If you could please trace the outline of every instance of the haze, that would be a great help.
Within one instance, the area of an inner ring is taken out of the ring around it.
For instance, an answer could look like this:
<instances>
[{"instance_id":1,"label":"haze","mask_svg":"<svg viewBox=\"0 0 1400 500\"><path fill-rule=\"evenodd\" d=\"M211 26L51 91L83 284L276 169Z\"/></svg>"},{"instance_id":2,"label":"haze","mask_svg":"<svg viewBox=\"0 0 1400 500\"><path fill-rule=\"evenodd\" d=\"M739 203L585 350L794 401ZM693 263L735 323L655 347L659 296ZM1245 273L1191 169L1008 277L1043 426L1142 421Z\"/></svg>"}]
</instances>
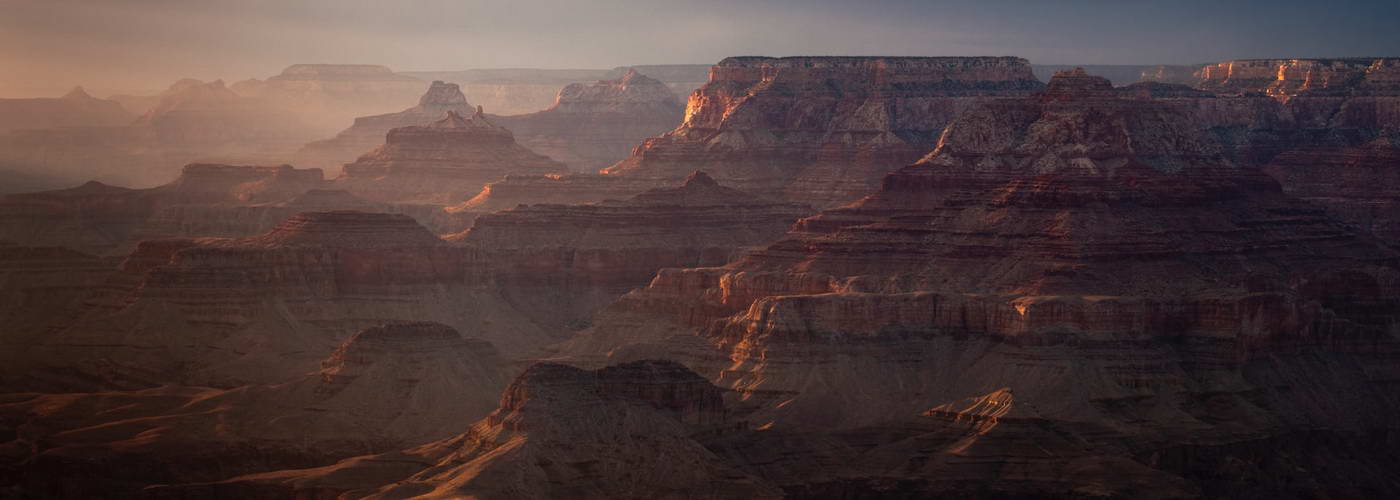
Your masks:
<instances>
[{"instance_id":1,"label":"haze","mask_svg":"<svg viewBox=\"0 0 1400 500\"><path fill-rule=\"evenodd\" d=\"M1400 33L1392 24L1400 15L1400 1L1334 2L1273 1L1262 7L1233 2L1103 2L919 1L852 2L834 1L649 1L645 2L491 1L460 2L433 0L394 2L351 0L208 2L157 0L98 2L71 0L5 0L0 25L0 97L55 96L78 84L98 94L156 92L177 78L222 79L264 78L295 62L380 63L398 70L449 70L492 67L601 68L632 64L711 63L729 55L1019 55L1039 64L1185 64L1244 58L1382 55L1400 52Z\"/></svg>"}]
</instances>

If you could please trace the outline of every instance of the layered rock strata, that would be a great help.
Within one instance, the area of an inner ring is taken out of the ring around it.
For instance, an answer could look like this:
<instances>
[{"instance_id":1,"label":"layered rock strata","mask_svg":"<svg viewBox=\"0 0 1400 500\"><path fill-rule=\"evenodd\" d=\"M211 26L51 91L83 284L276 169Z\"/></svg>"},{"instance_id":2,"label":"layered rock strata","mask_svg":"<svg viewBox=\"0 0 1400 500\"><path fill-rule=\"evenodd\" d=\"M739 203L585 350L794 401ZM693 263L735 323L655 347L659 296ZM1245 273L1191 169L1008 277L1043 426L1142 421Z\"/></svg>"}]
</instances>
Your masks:
<instances>
[{"instance_id":1,"label":"layered rock strata","mask_svg":"<svg viewBox=\"0 0 1400 500\"><path fill-rule=\"evenodd\" d=\"M761 195L824 206L852 201L875 189L884 173L912 162L932 150L939 132L962 110L985 96L1020 95L1043 88L1023 58L736 57L725 59L712 68L710 82L691 95L684 122L678 129L645 141L629 158L607 169L606 173L671 183L696 170L705 170L725 184Z\"/></svg>"},{"instance_id":2,"label":"layered rock strata","mask_svg":"<svg viewBox=\"0 0 1400 500\"><path fill-rule=\"evenodd\" d=\"M334 138L308 143L297 152L294 158L297 165L334 169L338 169L342 164L352 162L361 155L384 144L386 134L396 128L411 126L425 126L444 118L449 111L468 116L474 111L457 84L434 81L420 98L416 106L394 113L357 117L352 125L338 133Z\"/></svg>"},{"instance_id":3,"label":"layered rock strata","mask_svg":"<svg viewBox=\"0 0 1400 500\"><path fill-rule=\"evenodd\" d=\"M479 108L469 119L451 111L443 118L426 126L412 126L393 129L387 135L383 146L362 156L356 162L345 165L343 174L335 180L336 185L361 196L376 200L406 202L410 201L449 204L461 203L477 195L487 183L498 180L509 174L551 174L568 172L564 165L545 156L535 153L516 143L512 132L489 122Z\"/></svg>"},{"instance_id":4,"label":"layered rock strata","mask_svg":"<svg viewBox=\"0 0 1400 500\"><path fill-rule=\"evenodd\" d=\"M1190 103L1126 96L1101 78L1066 71L1036 97L993 100L963 114L942 133L936 150L916 164L888 174L880 191L859 202L800 221L787 239L723 267L662 270L646 289L631 293L603 312L591 330L561 346L561 359L585 365L662 357L676 359L735 393L731 402L770 437L735 440L733 457L797 497L823 497L861 491L926 495L1075 497L1090 489L1104 495L1182 497L1246 493L1248 482L1215 476L1205 464L1233 463L1274 442L1293 442L1288 457L1259 463L1248 475L1283 482L1302 464L1338 466L1347 455L1358 456L1357 474L1311 484L1315 491L1346 495L1355 480L1375 491L1396 491L1393 480L1368 475L1394 456L1367 436L1395 432L1387 417L1396 407L1397 254L1329 220L1322 209L1288 196L1262 172L1235 164L1194 119Z\"/></svg>"},{"instance_id":5,"label":"layered rock strata","mask_svg":"<svg viewBox=\"0 0 1400 500\"><path fill-rule=\"evenodd\" d=\"M705 173L695 172L680 187L655 189L631 198L584 205L539 204L522 206L478 216L470 230L447 238L490 258L495 282L524 311L538 311L542 324L581 325L597 310L629 290L646 285L660 268L723 265L749 249L775 241L798 219L813 212L805 205L771 202L718 184Z\"/></svg>"},{"instance_id":6,"label":"layered rock strata","mask_svg":"<svg viewBox=\"0 0 1400 500\"><path fill-rule=\"evenodd\" d=\"M616 80L601 80L591 84L575 83L563 88L552 106L542 111L524 115L493 117L495 122L511 130L522 145L568 164L575 171L594 172L625 158L633 148L644 139L667 132L681 123L684 107L664 83L629 69Z\"/></svg>"},{"instance_id":7,"label":"layered rock strata","mask_svg":"<svg viewBox=\"0 0 1400 500\"><path fill-rule=\"evenodd\" d=\"M101 386L138 387L171 382L229 387L249 383L275 383L312 369L320 357L357 330L391 320L433 320L492 342L508 356L515 356L556 339L521 315L488 284L486 266L479 256L450 246L406 216L342 211L302 213L262 235L236 239L203 238L146 241L126 260L127 285L90 304L72 324L48 336L29 350L29 356L45 363L47 372L80 373L93 378Z\"/></svg>"}]
</instances>

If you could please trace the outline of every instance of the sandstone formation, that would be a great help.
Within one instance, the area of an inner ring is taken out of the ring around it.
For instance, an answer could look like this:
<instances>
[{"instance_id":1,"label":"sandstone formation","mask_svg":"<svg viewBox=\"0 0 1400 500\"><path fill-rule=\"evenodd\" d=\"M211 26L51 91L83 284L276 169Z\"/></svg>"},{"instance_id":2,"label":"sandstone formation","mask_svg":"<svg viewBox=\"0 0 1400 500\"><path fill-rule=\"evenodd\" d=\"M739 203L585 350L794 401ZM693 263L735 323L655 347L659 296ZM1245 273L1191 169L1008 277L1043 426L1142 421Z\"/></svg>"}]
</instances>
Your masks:
<instances>
[{"instance_id":1,"label":"sandstone formation","mask_svg":"<svg viewBox=\"0 0 1400 500\"><path fill-rule=\"evenodd\" d=\"M788 238L724 267L662 270L646 289L631 293L602 313L591 330L559 347L560 359L587 366L650 358L675 358L734 394L729 400L765 433L710 446L795 497L956 495L973 498L1106 496L1174 498L1251 496L1251 484L1308 481L1303 488L1325 496L1394 492L1399 484L1379 471L1394 459L1394 450L1368 437L1394 432L1397 335L1397 254L1329 221L1321 209L1285 195L1271 178L1231 161L1219 143L1195 122L1191 103L1126 95L1101 78L1065 71L1036 97L991 100L957 117L924 160L888 175L878 193L798 223ZM1322 478L1298 473L1299 469L1344 463L1347 470ZM1284 452L1263 461L1249 458L1274 445Z\"/></svg>"},{"instance_id":2,"label":"sandstone formation","mask_svg":"<svg viewBox=\"0 0 1400 500\"><path fill-rule=\"evenodd\" d=\"M486 184L477 195L462 203L448 208L450 212L462 214L476 214L502 210L525 204L575 204L594 203L609 199L624 199L654 188L656 183L650 180L611 175L575 173L550 175L508 175L497 181Z\"/></svg>"},{"instance_id":3,"label":"sandstone formation","mask_svg":"<svg viewBox=\"0 0 1400 500\"><path fill-rule=\"evenodd\" d=\"M543 111L524 115L492 117L495 122L511 130L522 145L568 164L575 171L594 172L625 158L631 150L644 139L669 131L680 124L684 109L671 90L662 82L629 69L619 79L601 80L591 84L572 83L560 91L554 104Z\"/></svg>"},{"instance_id":4,"label":"sandstone formation","mask_svg":"<svg viewBox=\"0 0 1400 500\"><path fill-rule=\"evenodd\" d=\"M1200 70L1200 88L1221 92L1238 93L1260 92L1273 96L1314 95L1346 95L1357 89L1371 93L1382 92L1392 95L1400 94L1400 58L1352 58L1340 59L1233 60L1206 66Z\"/></svg>"},{"instance_id":5,"label":"sandstone formation","mask_svg":"<svg viewBox=\"0 0 1400 500\"><path fill-rule=\"evenodd\" d=\"M654 189L631 198L584 205L540 204L522 206L478 216L470 230L447 238L490 259L495 282L518 309L535 312L539 323L563 326L585 324L595 311L633 288L645 286L660 268L723 265L749 249L775 241L798 219L813 212L808 206L767 201L720 185L704 173L696 172L679 187Z\"/></svg>"},{"instance_id":6,"label":"sandstone formation","mask_svg":"<svg viewBox=\"0 0 1400 500\"><path fill-rule=\"evenodd\" d=\"M369 452L387 452L449 437L460 432L466 423L486 416L494 409L507 382L498 355L489 342L461 337L454 329L438 323L400 322L370 327L352 336L323 362L320 370L273 385L252 385L227 390L172 386L134 391L62 394L10 394L0 405L0 420L10 432L0 447L7 462L24 473L18 488L38 496L75 498L90 495L129 497L148 484L218 480L241 473L325 463ZM46 482L45 477L84 477L84 481Z\"/></svg>"},{"instance_id":7,"label":"sandstone formation","mask_svg":"<svg viewBox=\"0 0 1400 500\"><path fill-rule=\"evenodd\" d=\"M446 204L460 203L478 194L485 184L500 179L508 174L546 174L567 172L567 168L562 164L517 144L511 131L490 123L479 108L469 119L451 111L443 118L428 125L395 128L388 133L383 146L362 156L356 162L345 165L343 173L334 184L358 195L377 200L402 202L413 201Z\"/></svg>"},{"instance_id":8,"label":"sandstone formation","mask_svg":"<svg viewBox=\"0 0 1400 500\"><path fill-rule=\"evenodd\" d=\"M418 105L396 113L357 117L352 126L338 133L334 138L310 143L297 152L295 160L298 165L335 169L384 144L385 135L394 128L428 125L442 119L449 110L466 116L474 111L457 84L434 81L426 92L419 99Z\"/></svg>"},{"instance_id":9,"label":"sandstone formation","mask_svg":"<svg viewBox=\"0 0 1400 500\"><path fill-rule=\"evenodd\" d=\"M127 111L117 102L95 98L86 93L80 86L60 98L0 99L0 134L16 129L42 129L66 127L96 127L125 125L136 117Z\"/></svg>"},{"instance_id":10,"label":"sandstone formation","mask_svg":"<svg viewBox=\"0 0 1400 500\"><path fill-rule=\"evenodd\" d=\"M241 239L193 238L143 241L123 264L124 283L90 303L71 324L36 342L27 355L41 364L43 373L83 374L100 387L144 387L165 382L230 387L250 383L275 383L308 371L322 355L359 329L393 320L429 320L444 323L466 334L493 342L506 356L515 356L558 338L531 323L498 295L486 279L486 267L479 257L450 246L406 216L343 211L306 213L292 218L264 234Z\"/></svg>"},{"instance_id":11,"label":"sandstone formation","mask_svg":"<svg viewBox=\"0 0 1400 500\"><path fill-rule=\"evenodd\" d=\"M939 133L961 110L988 96L1020 95L1042 88L1024 58L732 57L712 67L710 82L691 96L683 125L669 133L646 140L629 158L607 169L606 173L663 183L675 182L697 169L706 171L728 185L757 194L825 206L852 201L876 188L881 177L893 168L913 162L931 150Z\"/></svg>"},{"instance_id":12,"label":"sandstone formation","mask_svg":"<svg viewBox=\"0 0 1400 500\"><path fill-rule=\"evenodd\" d=\"M249 475L218 483L167 487L160 492L172 495L233 495L249 498L327 497L373 499L432 497L547 499L564 498L684 498L707 499L740 498L782 498L781 492L724 461L698 443L694 436L727 431L734 423L727 414L720 390L676 362L642 361L590 371L549 363L531 366L504 391L499 408L457 437L399 452L359 457L321 468Z\"/></svg>"}]
</instances>

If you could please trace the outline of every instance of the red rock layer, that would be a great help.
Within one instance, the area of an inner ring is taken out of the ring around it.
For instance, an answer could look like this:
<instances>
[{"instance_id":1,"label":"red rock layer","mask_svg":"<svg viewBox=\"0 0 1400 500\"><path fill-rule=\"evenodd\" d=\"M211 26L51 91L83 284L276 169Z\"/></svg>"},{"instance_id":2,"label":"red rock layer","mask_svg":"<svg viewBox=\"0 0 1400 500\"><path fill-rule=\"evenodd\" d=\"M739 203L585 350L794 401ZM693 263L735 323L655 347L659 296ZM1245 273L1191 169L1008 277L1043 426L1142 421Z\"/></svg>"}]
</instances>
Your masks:
<instances>
[{"instance_id":1,"label":"red rock layer","mask_svg":"<svg viewBox=\"0 0 1400 500\"><path fill-rule=\"evenodd\" d=\"M615 80L601 80L593 84L574 83L563 88L552 106L540 112L523 115L494 117L494 121L511 130L522 145L568 164L575 171L594 172L625 158L633 148L644 139L664 133L676 127L681 121L684 109L671 90L662 82L630 70Z\"/></svg>"},{"instance_id":2,"label":"red rock layer","mask_svg":"<svg viewBox=\"0 0 1400 500\"><path fill-rule=\"evenodd\" d=\"M674 131L647 140L627 159L607 169L606 173L671 183L696 170L705 170L727 185L759 194L823 206L852 201L874 189L887 171L914 161L932 149L939 131L963 109L985 96L1023 95L1042 87L1025 60L1017 58L739 57L726 59L712 68L710 82L691 96L684 123Z\"/></svg>"},{"instance_id":3,"label":"red rock layer","mask_svg":"<svg viewBox=\"0 0 1400 500\"><path fill-rule=\"evenodd\" d=\"M477 113L470 118L464 118L454 112L448 112L446 117L429 125L395 128L388 133L384 145L346 166L343 175L336 180L336 184L358 195L382 201L418 201L451 204L460 203L478 194L486 183L498 180L508 174L546 174L567 172L565 165L528 150L516 143L510 131L489 122L478 107Z\"/></svg>"},{"instance_id":4,"label":"red rock layer","mask_svg":"<svg viewBox=\"0 0 1400 500\"><path fill-rule=\"evenodd\" d=\"M996 100L962 114L942 135L937 149L924 160L888 175L881 190L862 201L801 221L787 239L724 267L661 271L647 289L629 294L601 314L592 329L560 347L562 359L583 364L662 357L678 360L734 392L730 401L767 435L735 438L725 454L802 499L868 491L922 495L1074 497L1085 488L1121 496L1191 497L1209 489L1228 496L1248 485L1215 478L1203 463L1230 463L1273 443L1316 432L1307 463L1342 464L1354 452L1360 471L1379 470L1392 453L1358 436L1391 428L1385 416L1396 411L1398 274L1395 253L1330 222L1321 209L1285 195L1271 178L1229 162L1220 146L1192 120L1191 106L1107 92L1107 82L1067 72L1034 98ZM1340 495L1354 480L1387 492L1398 486L1361 472L1316 487ZM1261 463L1254 473L1271 481L1293 476L1295 461ZM1084 469L1113 472L1078 475Z\"/></svg>"},{"instance_id":5,"label":"red rock layer","mask_svg":"<svg viewBox=\"0 0 1400 500\"><path fill-rule=\"evenodd\" d=\"M535 204L477 216L471 230L447 238L490 258L494 279L521 309L537 312L541 323L563 325L586 323L595 311L629 290L646 285L660 268L722 265L747 250L775 241L799 218L813 213L809 206L771 202L719 185L702 172L696 172L679 187L652 190L626 200L611 200L589 205Z\"/></svg>"},{"instance_id":6,"label":"red rock layer","mask_svg":"<svg viewBox=\"0 0 1400 500\"><path fill-rule=\"evenodd\" d=\"M1346 95L1358 91L1370 94L1383 93L1390 95L1400 94L1400 58L1342 58L1338 59L1265 59L1228 61L1206 66L1196 74L1201 80L1198 86L1209 90L1238 93L1260 92L1273 96L1315 95Z\"/></svg>"},{"instance_id":7,"label":"red rock layer","mask_svg":"<svg viewBox=\"0 0 1400 500\"><path fill-rule=\"evenodd\" d=\"M418 105L396 113L356 117L352 126L339 132L334 138L308 143L296 153L294 162L299 165L335 169L384 144L386 134L395 128L428 125L441 119L450 111L463 115L469 115L475 110L467 101L457 84L434 81L419 100Z\"/></svg>"},{"instance_id":8,"label":"red rock layer","mask_svg":"<svg viewBox=\"0 0 1400 500\"><path fill-rule=\"evenodd\" d=\"M662 361L644 361L588 371L557 364L538 364L529 368L504 392L499 409L457 437L400 452L355 458L325 467L245 476L218 483L168 487L155 492L174 496L189 495L231 494L246 498L272 498L307 495L364 498L399 498L411 496L542 499L561 498L656 498L680 495L689 498L782 498L781 492L719 459L694 439L697 434L721 432L730 426L719 389L677 363Z\"/></svg>"}]
</instances>

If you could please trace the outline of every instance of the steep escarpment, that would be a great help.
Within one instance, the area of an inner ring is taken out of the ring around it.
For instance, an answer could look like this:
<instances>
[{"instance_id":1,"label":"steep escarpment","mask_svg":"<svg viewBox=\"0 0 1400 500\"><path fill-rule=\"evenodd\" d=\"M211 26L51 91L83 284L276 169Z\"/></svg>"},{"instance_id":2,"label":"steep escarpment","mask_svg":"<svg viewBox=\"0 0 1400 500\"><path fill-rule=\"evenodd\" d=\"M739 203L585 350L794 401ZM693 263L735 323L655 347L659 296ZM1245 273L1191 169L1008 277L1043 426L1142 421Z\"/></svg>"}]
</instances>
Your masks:
<instances>
[{"instance_id":1,"label":"steep escarpment","mask_svg":"<svg viewBox=\"0 0 1400 500\"><path fill-rule=\"evenodd\" d=\"M207 238L146 241L128 258L129 285L88 306L72 325L50 335L29 350L31 358L44 361L49 372L82 373L110 386L135 387L174 382L228 387L249 383L274 383L308 371L323 354L359 329L391 320L433 320L492 342L507 355L514 356L554 339L502 300L485 279L486 268L479 257L450 246L405 215L346 212L311 212L291 218L263 235L232 239Z\"/></svg>"},{"instance_id":2,"label":"steep escarpment","mask_svg":"<svg viewBox=\"0 0 1400 500\"><path fill-rule=\"evenodd\" d=\"M495 281L522 310L537 311L541 323L564 325L583 324L597 310L631 289L646 285L660 268L723 265L747 250L779 239L797 219L813 213L809 206L768 201L720 185L703 172L695 172L679 187L654 189L632 198L580 205L546 204L527 205L478 216L470 230L447 238L490 258Z\"/></svg>"},{"instance_id":3,"label":"steep escarpment","mask_svg":"<svg viewBox=\"0 0 1400 500\"><path fill-rule=\"evenodd\" d=\"M468 423L491 413L507 383L501 360L489 342L463 337L446 325L423 322L393 322L368 328L353 335L323 362L320 370L271 385L250 385L227 390L172 386L135 391L12 396L0 405L0 420L16 424L3 446L7 465L23 472L11 489L49 498L132 497L149 484L219 480L234 475L290 467L324 464L368 452L386 452L450 437ZM60 476L86 478L81 482L48 483L38 478Z\"/></svg>"},{"instance_id":4,"label":"steep escarpment","mask_svg":"<svg viewBox=\"0 0 1400 500\"><path fill-rule=\"evenodd\" d=\"M492 117L495 122L511 130L522 145L568 164L574 171L593 172L625 158L631 150L644 139L667 132L681 123L684 107L665 84L630 69L616 80L601 80L591 84L575 83L563 88L552 106L543 111L524 115Z\"/></svg>"},{"instance_id":5,"label":"steep escarpment","mask_svg":"<svg viewBox=\"0 0 1400 500\"><path fill-rule=\"evenodd\" d=\"M1015 58L739 57L725 59L711 69L711 81L690 97L684 123L674 131L646 140L629 158L605 170L608 174L673 183L697 169L706 171L728 185L765 196L825 206L852 201L874 189L887 171L914 161L933 149L938 134L956 115L976 101L989 96L1025 94L1043 88L1024 59Z\"/></svg>"},{"instance_id":6,"label":"steep escarpment","mask_svg":"<svg viewBox=\"0 0 1400 500\"><path fill-rule=\"evenodd\" d=\"M662 357L679 360L733 393L755 425L774 433L733 442L733 456L797 497L824 497L858 491L930 495L1075 497L1088 488L1106 495L1192 497L1205 490L1229 497L1248 490L1243 482L1212 475L1205 463L1232 463L1280 441L1298 444L1285 458L1261 462L1249 474L1272 481L1293 477L1300 463L1358 463L1344 481L1315 482L1316 491L1343 494L1355 481L1374 491L1395 491L1393 480L1367 474L1393 459L1393 453L1364 436L1393 432L1386 415L1396 411L1397 254L1329 220L1322 209L1286 195L1270 177L1231 162L1220 144L1195 121L1190 103L1123 95L1103 79L1066 71L1036 97L997 99L961 114L943 133L935 151L917 163L889 174L877 194L799 222L787 239L723 267L663 270L646 289L629 294L601 314L592 329L560 347L560 359L584 365Z\"/></svg>"},{"instance_id":7,"label":"steep escarpment","mask_svg":"<svg viewBox=\"0 0 1400 500\"><path fill-rule=\"evenodd\" d=\"M1380 92L1393 95L1400 91L1400 58L1340 58L1336 59L1264 59L1227 61L1203 67L1200 71L1200 88L1222 92L1243 93L1258 92L1273 96L1313 95L1345 95L1358 91L1374 94Z\"/></svg>"},{"instance_id":8,"label":"steep escarpment","mask_svg":"<svg viewBox=\"0 0 1400 500\"><path fill-rule=\"evenodd\" d=\"M549 363L531 366L504 391L499 408L457 437L399 452L353 458L327 467L250 475L216 483L165 487L159 493L182 495L226 494L262 498L314 495L359 498L399 498L418 496L543 499L554 498L781 498L781 492L723 461L695 440L697 434L723 432L735 424L728 416L719 389L677 363L662 361L641 361L590 371Z\"/></svg>"},{"instance_id":9,"label":"steep escarpment","mask_svg":"<svg viewBox=\"0 0 1400 500\"><path fill-rule=\"evenodd\" d=\"M345 165L344 173L334 181L336 185L361 196L382 201L412 201L452 204L460 203L478 194L484 185L510 174L546 174L567 172L567 168L562 164L519 145L510 131L489 122L479 108L469 119L449 110L445 117L429 125L402 127L391 130L387 135L383 146L360 157L356 162Z\"/></svg>"},{"instance_id":10,"label":"steep escarpment","mask_svg":"<svg viewBox=\"0 0 1400 500\"><path fill-rule=\"evenodd\" d=\"M386 134L394 128L413 126L425 126L442 119L450 111L469 116L474 110L456 84L434 81L420 98L416 106L394 113L357 117L352 125L338 133L334 138L308 143L297 152L295 159L298 165L335 169L384 144Z\"/></svg>"}]
</instances>

